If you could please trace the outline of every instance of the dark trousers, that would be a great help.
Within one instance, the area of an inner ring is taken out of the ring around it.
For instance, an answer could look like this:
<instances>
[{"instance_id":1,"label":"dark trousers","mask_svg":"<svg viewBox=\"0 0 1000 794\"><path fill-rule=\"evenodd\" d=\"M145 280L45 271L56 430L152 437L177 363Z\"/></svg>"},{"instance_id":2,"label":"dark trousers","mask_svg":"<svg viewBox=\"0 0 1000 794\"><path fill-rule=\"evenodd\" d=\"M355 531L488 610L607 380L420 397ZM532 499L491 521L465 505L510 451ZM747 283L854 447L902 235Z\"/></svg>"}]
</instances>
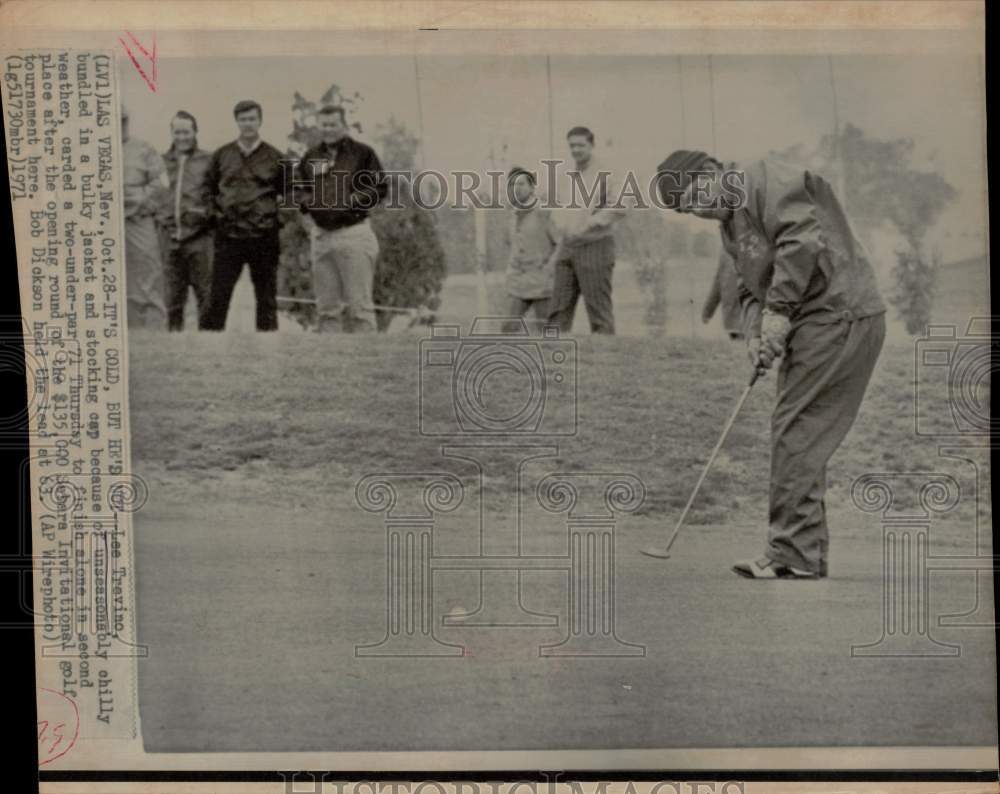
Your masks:
<instances>
[{"instance_id":1,"label":"dark trousers","mask_svg":"<svg viewBox=\"0 0 1000 794\"><path fill-rule=\"evenodd\" d=\"M508 303L507 312L509 316L523 318L531 332L539 333L546 323L549 313L550 298L524 298L508 295ZM505 327L506 332L515 332L521 328L521 324L512 322ZM533 317L528 317L529 312L533 313Z\"/></svg>"},{"instance_id":2,"label":"dark trousers","mask_svg":"<svg viewBox=\"0 0 1000 794\"><path fill-rule=\"evenodd\" d=\"M884 313L856 320L824 324L806 323L793 330L778 372L778 396L772 419L772 445L769 530L766 556L780 563L814 572L825 573L829 536L824 499L828 461L843 441L855 420L884 341L885 333Z\"/></svg>"},{"instance_id":3,"label":"dark trousers","mask_svg":"<svg viewBox=\"0 0 1000 794\"><path fill-rule=\"evenodd\" d=\"M168 330L177 331L184 329L184 312L187 301L189 288L194 291L199 319L199 323L208 306L211 288L213 244L212 236L207 232L182 241L168 240L165 244L165 296Z\"/></svg>"},{"instance_id":4,"label":"dark trousers","mask_svg":"<svg viewBox=\"0 0 1000 794\"><path fill-rule=\"evenodd\" d=\"M555 263L555 276L548 318L548 323L558 325L561 332L571 332L578 299L582 293L592 333L615 334L612 295L612 279L614 264L614 240L610 236L592 243L568 249L566 257Z\"/></svg>"},{"instance_id":5,"label":"dark trousers","mask_svg":"<svg viewBox=\"0 0 1000 794\"><path fill-rule=\"evenodd\" d=\"M214 242L214 256L212 268L212 281L209 304L201 320L200 327L204 330L223 330L234 288L241 274L244 264L248 264L256 300L256 328L260 331L277 330L277 272L280 250L278 232L263 237L243 238L232 238L217 233Z\"/></svg>"}]
</instances>

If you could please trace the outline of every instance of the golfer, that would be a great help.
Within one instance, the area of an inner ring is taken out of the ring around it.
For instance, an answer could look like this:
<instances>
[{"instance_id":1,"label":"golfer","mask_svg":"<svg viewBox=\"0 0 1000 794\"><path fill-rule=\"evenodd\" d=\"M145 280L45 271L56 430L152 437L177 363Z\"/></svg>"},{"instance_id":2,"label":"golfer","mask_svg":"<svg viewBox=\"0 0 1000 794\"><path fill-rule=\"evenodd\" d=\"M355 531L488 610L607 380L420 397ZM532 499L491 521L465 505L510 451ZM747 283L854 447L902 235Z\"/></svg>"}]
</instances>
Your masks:
<instances>
[{"instance_id":1,"label":"golfer","mask_svg":"<svg viewBox=\"0 0 1000 794\"><path fill-rule=\"evenodd\" d=\"M827 576L829 536L824 499L827 464L854 422L885 338L885 307L877 289L874 271L830 185L817 174L769 159L740 166L723 163L703 152L680 150L670 155L658 168L657 190L666 207L720 223L723 246L733 258L750 360L755 367L768 369L780 358L777 401L773 412L768 537L762 556L734 564L733 571L748 578L814 578Z\"/></svg>"}]
</instances>

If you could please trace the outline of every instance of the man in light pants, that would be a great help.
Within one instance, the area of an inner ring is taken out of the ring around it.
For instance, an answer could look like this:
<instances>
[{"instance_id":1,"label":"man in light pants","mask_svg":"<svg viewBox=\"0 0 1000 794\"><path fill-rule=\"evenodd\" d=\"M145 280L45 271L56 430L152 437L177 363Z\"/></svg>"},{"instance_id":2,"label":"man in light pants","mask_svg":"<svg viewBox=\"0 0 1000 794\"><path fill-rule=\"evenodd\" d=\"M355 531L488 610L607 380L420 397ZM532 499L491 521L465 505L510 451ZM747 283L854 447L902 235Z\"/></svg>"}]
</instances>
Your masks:
<instances>
[{"instance_id":1,"label":"man in light pants","mask_svg":"<svg viewBox=\"0 0 1000 794\"><path fill-rule=\"evenodd\" d=\"M343 107L328 105L319 110L316 118L323 142L306 152L299 167L295 185L299 190L297 198L309 229L313 288L316 299L319 331L365 332L376 329L372 296L375 264L380 249L367 214L385 197L387 185L380 161L372 148L350 138Z\"/></svg>"},{"instance_id":2,"label":"man in light pants","mask_svg":"<svg viewBox=\"0 0 1000 794\"><path fill-rule=\"evenodd\" d=\"M571 169L563 175L563 189L555 200L571 204L554 215L560 234L559 258L555 265L554 282L547 323L556 324L564 334L571 331L577 305L582 294L592 333L614 335L615 327L612 294L612 285L615 260L615 228L625 215L621 186L612 173L593 155L594 133L586 127L573 127L566 135L573 162Z\"/></svg>"}]
</instances>

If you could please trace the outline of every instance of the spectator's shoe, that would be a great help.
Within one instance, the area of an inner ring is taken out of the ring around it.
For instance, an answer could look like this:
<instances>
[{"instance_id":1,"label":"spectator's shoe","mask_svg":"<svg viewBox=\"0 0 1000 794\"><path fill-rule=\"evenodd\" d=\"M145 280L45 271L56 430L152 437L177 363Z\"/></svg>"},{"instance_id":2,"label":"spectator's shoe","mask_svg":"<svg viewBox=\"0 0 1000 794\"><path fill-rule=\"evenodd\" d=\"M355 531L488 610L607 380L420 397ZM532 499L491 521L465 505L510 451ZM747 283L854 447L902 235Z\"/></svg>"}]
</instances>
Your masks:
<instances>
[{"instance_id":1,"label":"spectator's shoe","mask_svg":"<svg viewBox=\"0 0 1000 794\"><path fill-rule=\"evenodd\" d=\"M814 579L826 577L826 568L824 563L820 572L815 573L776 562L766 557L756 559L739 561L733 565L732 570L741 577L756 579Z\"/></svg>"}]
</instances>

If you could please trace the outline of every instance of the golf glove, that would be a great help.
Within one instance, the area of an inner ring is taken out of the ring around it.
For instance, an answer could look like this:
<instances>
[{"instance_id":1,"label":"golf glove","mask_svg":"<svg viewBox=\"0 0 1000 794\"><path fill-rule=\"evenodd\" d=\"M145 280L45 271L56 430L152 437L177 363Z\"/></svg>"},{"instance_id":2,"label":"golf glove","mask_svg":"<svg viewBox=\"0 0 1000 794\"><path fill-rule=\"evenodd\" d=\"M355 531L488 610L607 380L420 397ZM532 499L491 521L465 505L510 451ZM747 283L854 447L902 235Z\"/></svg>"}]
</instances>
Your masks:
<instances>
[{"instance_id":1,"label":"golf glove","mask_svg":"<svg viewBox=\"0 0 1000 794\"><path fill-rule=\"evenodd\" d=\"M771 353L769 349L762 344L761 336L753 336L748 341L748 356L751 364L756 368L765 370L770 368L775 358Z\"/></svg>"},{"instance_id":2,"label":"golf glove","mask_svg":"<svg viewBox=\"0 0 1000 794\"><path fill-rule=\"evenodd\" d=\"M790 320L785 316L765 309L762 315L761 326L761 349L767 351L773 359L782 356L785 350L787 340L791 327Z\"/></svg>"}]
</instances>

